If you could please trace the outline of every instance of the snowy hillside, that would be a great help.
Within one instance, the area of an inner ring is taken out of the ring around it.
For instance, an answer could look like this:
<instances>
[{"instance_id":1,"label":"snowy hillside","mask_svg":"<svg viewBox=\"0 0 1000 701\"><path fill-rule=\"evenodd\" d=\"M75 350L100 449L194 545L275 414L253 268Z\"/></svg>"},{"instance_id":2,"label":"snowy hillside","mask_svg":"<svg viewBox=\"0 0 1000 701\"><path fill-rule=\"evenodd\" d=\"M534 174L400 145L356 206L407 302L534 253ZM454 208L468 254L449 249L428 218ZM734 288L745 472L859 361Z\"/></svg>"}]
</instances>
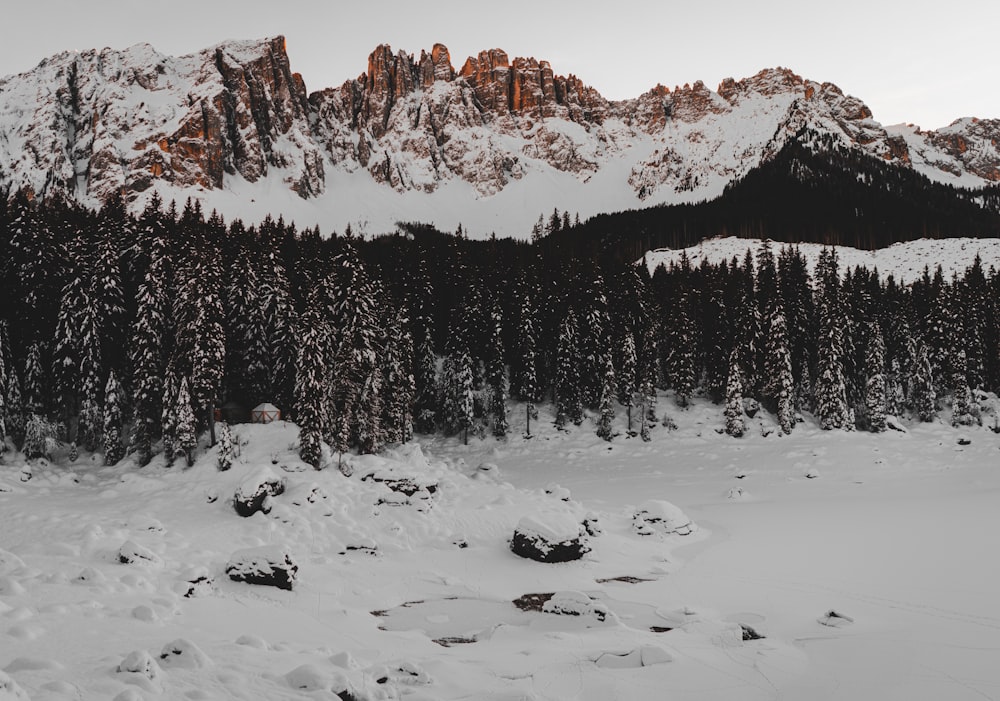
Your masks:
<instances>
[{"instance_id":1,"label":"snowy hillside","mask_svg":"<svg viewBox=\"0 0 1000 701\"><path fill-rule=\"evenodd\" d=\"M868 251L842 246L836 247L841 270L861 266L872 270L877 268L881 276L893 275L897 282L910 283L922 276L926 265L932 273L940 263L945 278L950 278L953 273L961 275L972 265L978 254L985 272L992 268L1000 270L1000 239L955 238L951 239L927 239L898 243L886 248ZM651 272L661 265L669 265L680 261L685 254L694 267L705 261L716 264L730 261L735 257L741 261L749 248L755 256L762 244L762 240L733 237L721 237L706 240L695 246L683 249L662 249L649 252L643 257ZM822 248L822 244L802 243L797 246L805 258L812 274ZM783 244L771 242L772 250L777 251Z\"/></svg>"},{"instance_id":2,"label":"snowy hillside","mask_svg":"<svg viewBox=\"0 0 1000 701\"><path fill-rule=\"evenodd\" d=\"M460 222L471 235L526 235L537 218L555 208L582 216L667 203L694 202L712 198L807 130L827 141L952 185L979 186L1000 180L999 121L963 119L936 133L909 127L882 128L865 104L830 83L807 80L784 68L767 69L742 80L726 79L714 92L699 81L670 89L661 85L632 100L610 102L575 77L557 75L548 61L510 57L499 49L484 51L456 70L443 44L417 56L382 45L369 56L367 70L338 87L309 92L289 62L282 36L258 41L227 42L187 56L167 57L148 45L58 54L25 73L0 79L0 190L29 189L35 196L63 192L93 207L123 188L136 211L157 191L165 202L193 197L226 216L256 222L269 215L328 230L385 233L398 221L424 221L452 231Z\"/></svg>"},{"instance_id":3,"label":"snowy hillside","mask_svg":"<svg viewBox=\"0 0 1000 701\"><path fill-rule=\"evenodd\" d=\"M73 465L60 452L52 463L4 456L0 469L0 700L104 698L120 701L191 698L346 699L507 699L623 701L654 698L980 699L1000 686L993 656L1000 615L992 587L1000 572L991 551L1000 522L993 498L1000 486L995 460L997 437L984 427L958 431L943 424L911 424L907 433L820 432L809 418L787 437L761 414L742 441L722 436L719 407L699 402L683 412L664 396L660 407L676 420L677 430L655 429L651 443L622 438L606 444L587 425L563 433L543 419L531 441L520 438L522 408L513 410L513 437L504 442L425 438L377 457L349 457L353 475L308 469L295 456L297 430L290 424L234 427L242 453L230 471L217 471L215 450L206 451L190 470L156 461L140 470L130 460L109 468L85 455ZM507 549L513 529L526 516L551 531L564 522L591 524L590 552L577 562L545 564L519 558ZM292 590L229 581L225 570L247 548L259 558L290 556L299 567ZM249 519L236 515L230 499L268 477L285 487ZM682 509L693 522L691 535L668 534L655 517L676 517ZM389 487L409 482L417 489L410 496Z\"/></svg>"}]
</instances>

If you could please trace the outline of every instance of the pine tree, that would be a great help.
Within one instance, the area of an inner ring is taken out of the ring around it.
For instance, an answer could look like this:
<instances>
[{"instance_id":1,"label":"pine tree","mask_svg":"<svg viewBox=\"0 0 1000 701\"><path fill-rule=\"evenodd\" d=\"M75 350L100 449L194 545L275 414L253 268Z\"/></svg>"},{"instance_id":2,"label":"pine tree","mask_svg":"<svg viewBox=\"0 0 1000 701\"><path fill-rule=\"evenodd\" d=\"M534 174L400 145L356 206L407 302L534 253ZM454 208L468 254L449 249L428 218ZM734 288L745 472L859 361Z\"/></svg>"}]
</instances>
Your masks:
<instances>
[{"instance_id":1,"label":"pine tree","mask_svg":"<svg viewBox=\"0 0 1000 701\"><path fill-rule=\"evenodd\" d=\"M147 223L154 237L150 243L150 262L136 293L136 312L132 327L130 354L134 400L135 430L133 444L138 464L143 467L152 459L152 441L159 432L158 427L162 419L167 330L169 306L167 300L167 267L169 262L165 239L161 231L151 223Z\"/></svg>"},{"instance_id":2,"label":"pine tree","mask_svg":"<svg viewBox=\"0 0 1000 701\"><path fill-rule=\"evenodd\" d=\"M917 351L913 354L914 366L911 371L910 392L910 404L918 419L923 422L932 422L936 416L936 395L929 351L926 344L921 343Z\"/></svg>"},{"instance_id":3,"label":"pine tree","mask_svg":"<svg viewBox=\"0 0 1000 701\"><path fill-rule=\"evenodd\" d=\"M295 414L299 429L300 458L319 470L322 453L322 439L329 429L329 418L327 414L326 389L328 374L326 363L326 350L325 329L318 312L312 309L303 316L298 358L296 363Z\"/></svg>"},{"instance_id":4,"label":"pine tree","mask_svg":"<svg viewBox=\"0 0 1000 701\"><path fill-rule=\"evenodd\" d=\"M502 318L499 304L495 304L492 311L491 337L487 352L487 363L486 370L489 393L488 411L492 419L492 432L495 437L500 438L506 437L509 427L507 415L508 374L505 358L502 335Z\"/></svg>"},{"instance_id":5,"label":"pine tree","mask_svg":"<svg viewBox=\"0 0 1000 701\"><path fill-rule=\"evenodd\" d=\"M869 340L865 363L865 374L867 378L865 398L865 411L869 430L878 433L886 430L886 384L884 372L885 364L884 356L885 352L883 338L880 326L877 321L869 324Z\"/></svg>"},{"instance_id":6,"label":"pine tree","mask_svg":"<svg viewBox=\"0 0 1000 701\"><path fill-rule=\"evenodd\" d=\"M627 431L630 436L635 435L632 429L632 409L634 405L634 398L637 391L637 361L634 337L630 331L626 331L622 340L618 367L616 373L618 402L626 407L627 417Z\"/></svg>"},{"instance_id":7,"label":"pine tree","mask_svg":"<svg viewBox=\"0 0 1000 701\"><path fill-rule=\"evenodd\" d=\"M569 421L579 425L583 418L583 400L580 385L580 375L581 361L578 336L578 326L575 313L571 307L560 325L557 349L557 361L555 390L556 396L556 425L561 428ZM634 345L633 347L633 376L634 374Z\"/></svg>"},{"instance_id":8,"label":"pine tree","mask_svg":"<svg viewBox=\"0 0 1000 701\"><path fill-rule=\"evenodd\" d=\"M7 373L6 394L6 425L7 432L16 447L21 447L25 439L26 429L26 419L23 407L18 376L12 366Z\"/></svg>"},{"instance_id":9,"label":"pine tree","mask_svg":"<svg viewBox=\"0 0 1000 701\"><path fill-rule=\"evenodd\" d=\"M232 432L228 422L222 422L219 428L219 437L217 466L220 471L227 471L231 468L235 458L235 451Z\"/></svg>"},{"instance_id":10,"label":"pine tree","mask_svg":"<svg viewBox=\"0 0 1000 701\"><path fill-rule=\"evenodd\" d=\"M104 460L106 465L116 465L124 456L124 447L122 441L122 427L121 388L112 369L109 374L104 396L103 421L103 442Z\"/></svg>"},{"instance_id":11,"label":"pine tree","mask_svg":"<svg viewBox=\"0 0 1000 701\"><path fill-rule=\"evenodd\" d=\"M45 401L44 374L42 356L42 346L40 342L35 342L30 347L25 362L23 398L25 409L28 414L45 414Z\"/></svg>"},{"instance_id":12,"label":"pine tree","mask_svg":"<svg viewBox=\"0 0 1000 701\"><path fill-rule=\"evenodd\" d=\"M726 405L724 414L726 421L725 433L734 437L742 437L746 429L744 418L743 397L743 388L742 371L740 365L740 355L737 349L734 349L730 356L726 395Z\"/></svg>"},{"instance_id":13,"label":"pine tree","mask_svg":"<svg viewBox=\"0 0 1000 701\"><path fill-rule=\"evenodd\" d=\"M437 360L434 350L430 329L425 326L421 331L416 349L415 374L416 394L414 408L415 426L417 430L427 434L435 429L437 410Z\"/></svg>"},{"instance_id":14,"label":"pine tree","mask_svg":"<svg viewBox=\"0 0 1000 701\"><path fill-rule=\"evenodd\" d=\"M36 413L31 413L25 427L25 435L22 450L27 459L44 458L51 460L59 445L58 436L62 428L60 424L49 420Z\"/></svg>"},{"instance_id":15,"label":"pine tree","mask_svg":"<svg viewBox=\"0 0 1000 701\"><path fill-rule=\"evenodd\" d=\"M791 356L785 318L779 301L776 296L772 305L769 323L769 331L766 338L766 352L764 360L764 371L765 379L761 393L773 403L781 429L786 434L790 434L795 423L794 406L794 384L791 361Z\"/></svg>"},{"instance_id":16,"label":"pine tree","mask_svg":"<svg viewBox=\"0 0 1000 701\"><path fill-rule=\"evenodd\" d=\"M966 357L964 351L959 351L955 363L955 369L952 376L951 385L953 394L952 407L952 427L969 426L978 422L979 411L972 398L966 374L963 368L966 362Z\"/></svg>"},{"instance_id":17,"label":"pine tree","mask_svg":"<svg viewBox=\"0 0 1000 701\"><path fill-rule=\"evenodd\" d=\"M0 332L0 457L6 452L7 420L6 400L7 388L7 375L6 364L3 340L3 334Z\"/></svg>"},{"instance_id":18,"label":"pine tree","mask_svg":"<svg viewBox=\"0 0 1000 701\"><path fill-rule=\"evenodd\" d=\"M196 425L191 396L188 389L188 381L185 376L181 381L176 397L175 411L176 425L174 448L174 455L180 454L185 456L188 467L193 466L197 446Z\"/></svg>"},{"instance_id":19,"label":"pine tree","mask_svg":"<svg viewBox=\"0 0 1000 701\"><path fill-rule=\"evenodd\" d=\"M604 355L603 369L601 380L600 416L596 433L602 439L609 441L614 437L613 422L615 411L614 405L617 388L615 378L614 366L611 353L607 351ZM647 424L644 418L643 425Z\"/></svg>"},{"instance_id":20,"label":"pine tree","mask_svg":"<svg viewBox=\"0 0 1000 701\"><path fill-rule=\"evenodd\" d=\"M173 460L179 452L178 433L177 398L180 382L174 368L169 368L164 379L163 394L161 401L161 429L163 452L168 465L172 464Z\"/></svg>"},{"instance_id":21,"label":"pine tree","mask_svg":"<svg viewBox=\"0 0 1000 701\"><path fill-rule=\"evenodd\" d=\"M536 316L530 292L525 290L521 302L520 324L518 330L518 342L521 359L519 380L520 398L525 402L526 424L526 437L530 438L532 434L530 428L532 418L537 418L536 402L540 400L540 393L538 384L536 359L537 349L535 330Z\"/></svg>"},{"instance_id":22,"label":"pine tree","mask_svg":"<svg viewBox=\"0 0 1000 701\"><path fill-rule=\"evenodd\" d=\"M817 271L820 286L819 293L818 314L819 322L817 374L815 384L815 410L822 429L849 429L853 425L848 408L842 361L843 351L842 333L843 323L841 312L836 252L831 248L824 248L820 255Z\"/></svg>"}]
</instances>

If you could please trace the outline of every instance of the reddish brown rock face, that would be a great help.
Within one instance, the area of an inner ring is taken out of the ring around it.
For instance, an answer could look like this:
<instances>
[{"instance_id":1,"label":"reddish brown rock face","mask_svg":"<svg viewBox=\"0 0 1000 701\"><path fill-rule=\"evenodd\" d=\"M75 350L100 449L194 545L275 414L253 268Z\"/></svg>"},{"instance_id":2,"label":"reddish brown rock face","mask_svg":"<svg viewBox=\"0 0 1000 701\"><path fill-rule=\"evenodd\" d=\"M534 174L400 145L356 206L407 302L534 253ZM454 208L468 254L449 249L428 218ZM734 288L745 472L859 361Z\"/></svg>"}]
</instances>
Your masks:
<instances>
[{"instance_id":1,"label":"reddish brown rock face","mask_svg":"<svg viewBox=\"0 0 1000 701\"><path fill-rule=\"evenodd\" d=\"M444 182L459 180L470 184L478 197L491 196L533 170L553 169L585 182L612 159L627 159L627 181L638 200L714 196L726 184L768 158L805 129L818 130L838 143L897 164L1000 182L1000 120L961 120L937 132L890 133L873 121L869 107L832 84L809 81L784 68L767 69L742 80L724 79L714 92L699 81L672 89L658 85L637 98L611 103L574 75L559 75L547 60L510 56L501 49L484 50L455 70L448 48L440 43L416 56L381 44L370 54L365 73L336 87L308 94L300 75L291 71L283 37L254 42L231 42L182 58L163 57L148 46L58 55L27 74L0 81L0 190L24 188L41 195L55 189L81 193L95 201L121 190L134 196L162 182L177 188L219 189L234 177L253 183L277 173L287 188L305 198L324 193L327 169L335 168L401 191L433 192ZM26 144L16 154L4 153L3 143Z\"/></svg>"}]
</instances>

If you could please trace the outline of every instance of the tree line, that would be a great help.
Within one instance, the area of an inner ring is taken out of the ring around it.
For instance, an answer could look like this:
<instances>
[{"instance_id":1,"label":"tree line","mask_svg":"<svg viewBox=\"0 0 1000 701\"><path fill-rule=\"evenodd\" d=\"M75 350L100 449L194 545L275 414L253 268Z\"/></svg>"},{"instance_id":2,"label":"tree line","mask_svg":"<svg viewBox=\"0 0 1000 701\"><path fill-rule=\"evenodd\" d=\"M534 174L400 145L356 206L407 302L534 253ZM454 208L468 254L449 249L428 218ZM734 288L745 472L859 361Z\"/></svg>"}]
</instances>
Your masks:
<instances>
[{"instance_id":1,"label":"tree line","mask_svg":"<svg viewBox=\"0 0 1000 701\"><path fill-rule=\"evenodd\" d=\"M202 212L197 203L165 206L156 199L135 218L114 198L96 213L65 201L38 203L16 194L0 212L0 432L30 457L51 454L56 440L103 455L112 464L129 452L143 465L160 451L169 459L193 460L200 432L213 434L216 408L272 402L299 425L301 458L318 468L326 444L334 453L375 452L418 431L471 437L509 434L512 400L520 402L529 436L542 404L558 427L590 422L599 436L612 441L617 424L641 439L699 395L719 403L728 434L742 435L748 410L773 411L783 432L792 432L802 412L811 412L823 428L884 431L888 415L932 421L947 399L954 423L979 422L978 391L1000 388L1000 275L977 262L961 275L946 279L939 267L908 286L864 268L841 270L834 249L827 247L813 273L797 248L766 243L731 262L693 266L685 259L654 271L611 257L584 257L557 245L510 240L472 241L417 224L401 224L397 233L365 241L348 234L328 237L270 218L255 227Z\"/></svg>"}]
</instances>

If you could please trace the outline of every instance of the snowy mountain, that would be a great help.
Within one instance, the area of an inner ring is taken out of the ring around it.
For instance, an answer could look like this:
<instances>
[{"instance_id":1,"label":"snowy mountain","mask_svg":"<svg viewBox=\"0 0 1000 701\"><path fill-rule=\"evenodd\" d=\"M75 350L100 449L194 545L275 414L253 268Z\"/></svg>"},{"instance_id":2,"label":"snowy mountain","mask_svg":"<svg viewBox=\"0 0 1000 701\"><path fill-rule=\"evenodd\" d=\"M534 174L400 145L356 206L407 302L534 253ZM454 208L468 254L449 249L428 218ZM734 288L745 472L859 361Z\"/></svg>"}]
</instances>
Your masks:
<instances>
[{"instance_id":1,"label":"snowy mountain","mask_svg":"<svg viewBox=\"0 0 1000 701\"><path fill-rule=\"evenodd\" d=\"M912 126L882 127L865 104L830 83L814 83L780 67L740 80L727 79L713 92L700 81L671 89L659 85L635 99L610 102L575 76L558 76L547 61L510 57L499 48L479 53L456 70L444 45L418 56L381 45L369 56L366 72L338 87L308 93L300 76L292 71L282 37L257 41L227 42L181 58L164 56L148 45L58 54L25 73L0 79L0 189L28 189L37 196L61 192L93 205L122 189L138 210L155 190L166 200L195 196L227 216L258 220L268 213L341 231L348 224L375 233L391 229L396 220L429 221L446 230L462 222L470 232L525 234L539 214L556 208L583 216L666 203L695 202L719 196L727 185L751 171L807 130L837 144L951 185L979 186L1000 180L1000 120L960 119L941 131L924 131Z\"/></svg>"},{"instance_id":2,"label":"snowy mountain","mask_svg":"<svg viewBox=\"0 0 1000 701\"><path fill-rule=\"evenodd\" d=\"M932 276L937 265L941 266L944 277L949 280L953 274L962 276L979 256L983 270L1000 269L1000 238L953 238L944 240L924 239L898 243L878 250L862 250L846 246L834 246L843 272L860 266L872 270L877 269L882 279L890 275L899 283L908 284L918 280L927 266ZM762 248L762 240L729 236L708 239L694 246L680 249L660 249L649 251L643 258L651 273L661 265L671 266L686 257L693 267L697 267L704 261L715 265L735 259L742 260L748 248L754 255ZM796 244L806 261L811 274L815 269L824 245L812 243ZM771 241L771 249L776 253L782 244Z\"/></svg>"}]
</instances>

